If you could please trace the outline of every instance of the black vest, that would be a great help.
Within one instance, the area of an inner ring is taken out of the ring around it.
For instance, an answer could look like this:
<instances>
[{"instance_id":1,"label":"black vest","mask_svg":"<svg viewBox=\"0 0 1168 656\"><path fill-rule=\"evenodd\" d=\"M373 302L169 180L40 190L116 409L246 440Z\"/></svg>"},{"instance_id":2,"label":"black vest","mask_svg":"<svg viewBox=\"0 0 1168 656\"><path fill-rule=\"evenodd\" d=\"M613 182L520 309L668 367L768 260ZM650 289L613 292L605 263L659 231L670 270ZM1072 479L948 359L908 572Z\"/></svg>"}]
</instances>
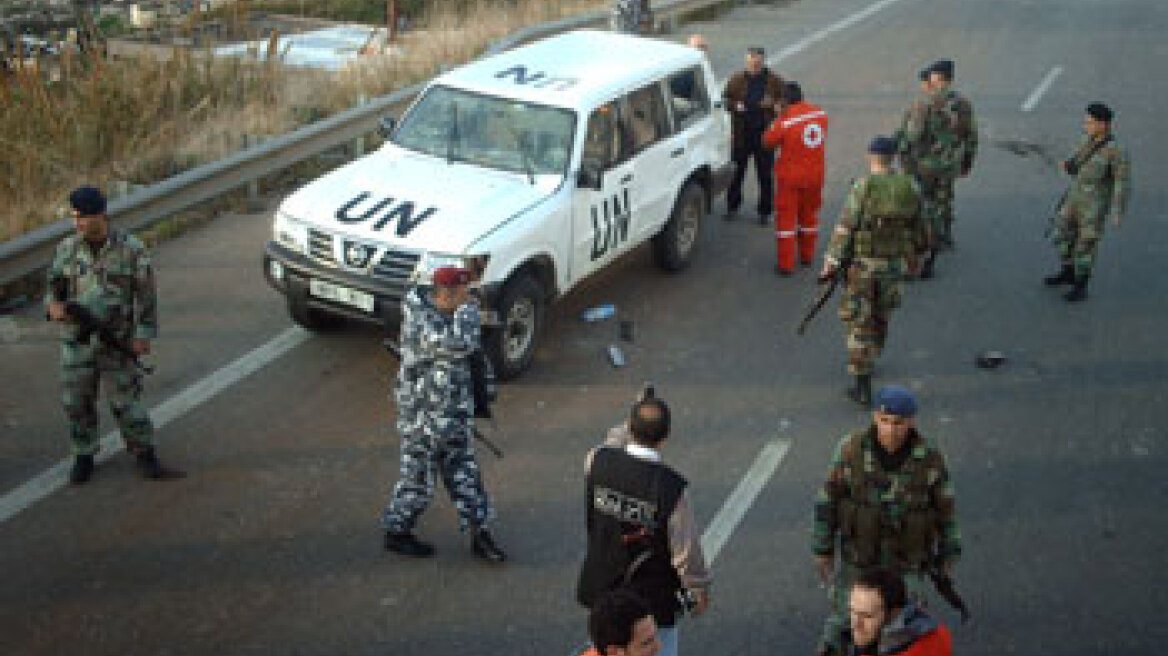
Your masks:
<instances>
[{"instance_id":1,"label":"black vest","mask_svg":"<svg viewBox=\"0 0 1168 656\"><path fill-rule=\"evenodd\" d=\"M666 465L636 458L621 448L603 447L596 450L587 479L588 506L587 511L588 544L586 557L579 576L576 598L587 608L604 592L624 585L639 594L649 603L658 626L673 626L679 605L676 594L682 584L671 561L668 530L668 522L687 484L686 480Z\"/></svg>"}]
</instances>

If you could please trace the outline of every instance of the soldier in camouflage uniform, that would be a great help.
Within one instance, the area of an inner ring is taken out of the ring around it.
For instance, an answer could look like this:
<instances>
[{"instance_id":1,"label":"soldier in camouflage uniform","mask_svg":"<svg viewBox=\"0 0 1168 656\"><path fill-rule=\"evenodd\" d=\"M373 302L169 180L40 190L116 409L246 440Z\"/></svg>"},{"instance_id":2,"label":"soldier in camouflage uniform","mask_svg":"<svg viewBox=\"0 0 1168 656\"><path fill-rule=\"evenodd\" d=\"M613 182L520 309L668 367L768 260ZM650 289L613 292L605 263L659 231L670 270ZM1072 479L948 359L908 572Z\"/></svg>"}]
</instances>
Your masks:
<instances>
[{"instance_id":1,"label":"soldier in camouflage uniform","mask_svg":"<svg viewBox=\"0 0 1168 656\"><path fill-rule=\"evenodd\" d=\"M824 625L819 654L841 654L841 633L848 627L849 593L858 574L864 568L880 567L903 576L911 600L921 605L926 587L926 570L936 567L948 575L961 553L961 538L955 512L955 495L944 458L935 445L914 430L916 403L908 389L888 385L877 394L872 426L847 435L838 443L826 481L816 497L812 535L812 548L821 580L830 587L832 611Z\"/></svg>"},{"instance_id":2,"label":"soldier in camouflage uniform","mask_svg":"<svg viewBox=\"0 0 1168 656\"><path fill-rule=\"evenodd\" d=\"M869 147L869 175L856 180L852 185L826 251L820 280L826 280L837 274L847 276L839 314L847 329L848 371L855 378L853 387L848 390L849 398L866 407L871 403L871 373L884 345L891 313L900 303L900 280L916 272L917 263L927 248L928 230L921 216L921 200L917 185L909 175L894 173L890 168L897 142L887 137L876 137Z\"/></svg>"},{"instance_id":3,"label":"soldier in camouflage uniform","mask_svg":"<svg viewBox=\"0 0 1168 656\"><path fill-rule=\"evenodd\" d=\"M1053 240L1059 252L1062 266L1059 272L1044 279L1047 286L1074 284L1073 288L1065 296L1066 301L1075 302L1085 299L1087 285L1093 269L1097 247L1108 218L1119 228L1130 197L1130 163L1126 153L1117 142L1111 130L1113 111L1102 103L1092 103L1087 107L1084 127L1086 135L1072 157L1064 162L1063 169L1074 178L1058 209Z\"/></svg>"},{"instance_id":4,"label":"soldier in camouflage uniform","mask_svg":"<svg viewBox=\"0 0 1168 656\"><path fill-rule=\"evenodd\" d=\"M403 320L400 337L401 363L395 395L398 412L397 428L401 436L400 477L383 517L386 549L411 556L432 556L434 547L417 539L412 532L418 516L425 510L433 496L436 474L440 474L458 512L461 530L471 531L473 554L493 562L502 562L506 556L495 544L486 525L493 515L473 448L475 413L470 358L480 347L480 318L478 306L467 289L473 274L462 268L443 267L433 273L433 289L413 288L403 302Z\"/></svg>"},{"instance_id":5,"label":"soldier in camouflage uniform","mask_svg":"<svg viewBox=\"0 0 1168 656\"><path fill-rule=\"evenodd\" d=\"M76 303L109 328L114 338L138 356L150 352L150 340L157 336L156 289L148 250L135 236L109 229L104 195L94 187L80 187L70 194L76 232L59 243L48 274L48 292L45 299L50 319L63 323L61 331L62 400L69 422L75 460L70 475L71 483L82 484L90 479L99 447L97 402L100 379L106 378L107 401L129 451L135 455L142 475L157 480L180 477L183 473L163 466L154 452L152 422L141 402L142 376L134 359L92 333L82 342L82 328L69 313L67 303Z\"/></svg>"},{"instance_id":6,"label":"soldier in camouflage uniform","mask_svg":"<svg viewBox=\"0 0 1168 656\"><path fill-rule=\"evenodd\" d=\"M928 69L928 98L914 103L910 108L904 124L900 149L905 170L912 171L920 184L925 205L925 214L931 221L930 252L921 270L921 278L932 278L934 261L940 248L952 246L954 179L967 176L972 169L978 146L977 128L971 103L951 87L953 76L953 61L942 60L935 63Z\"/></svg>"}]
</instances>

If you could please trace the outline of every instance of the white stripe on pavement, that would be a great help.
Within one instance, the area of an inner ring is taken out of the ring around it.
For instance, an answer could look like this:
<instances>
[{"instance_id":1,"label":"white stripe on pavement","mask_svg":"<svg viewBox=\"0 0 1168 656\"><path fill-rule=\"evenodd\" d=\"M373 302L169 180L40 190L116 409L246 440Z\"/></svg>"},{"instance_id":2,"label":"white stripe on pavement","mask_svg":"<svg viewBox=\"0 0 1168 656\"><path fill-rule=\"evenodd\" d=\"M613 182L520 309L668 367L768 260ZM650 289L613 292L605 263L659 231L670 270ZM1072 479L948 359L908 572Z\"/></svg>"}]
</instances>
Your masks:
<instances>
[{"instance_id":1,"label":"white stripe on pavement","mask_svg":"<svg viewBox=\"0 0 1168 656\"><path fill-rule=\"evenodd\" d=\"M767 59L768 65L773 65L786 58L799 53L818 42L837 32L848 28L870 17L901 0L880 0L867 7L848 16L827 27L814 32L785 48Z\"/></svg>"},{"instance_id":2,"label":"white stripe on pavement","mask_svg":"<svg viewBox=\"0 0 1168 656\"><path fill-rule=\"evenodd\" d=\"M152 409L150 415L156 429L160 428L207 401L229 387L281 356L307 339L310 334L299 327L290 327L264 344L195 383ZM64 459L30 480L0 497L0 524L67 484L72 459ZM100 451L95 460L99 462L105 461L122 450L125 446L117 430L112 430L102 438Z\"/></svg>"},{"instance_id":3,"label":"white stripe on pavement","mask_svg":"<svg viewBox=\"0 0 1168 656\"><path fill-rule=\"evenodd\" d=\"M791 440L779 438L766 444L750 468L730 495L708 526L701 539L701 546L708 563L712 564L747 511L788 452L791 445Z\"/></svg>"},{"instance_id":4,"label":"white stripe on pavement","mask_svg":"<svg viewBox=\"0 0 1168 656\"><path fill-rule=\"evenodd\" d=\"M1055 80L1062 74L1063 70L1062 66L1054 66L1047 74L1023 103L1020 110L1024 112L1029 112L1033 110L1042 97L1049 89Z\"/></svg>"}]
</instances>

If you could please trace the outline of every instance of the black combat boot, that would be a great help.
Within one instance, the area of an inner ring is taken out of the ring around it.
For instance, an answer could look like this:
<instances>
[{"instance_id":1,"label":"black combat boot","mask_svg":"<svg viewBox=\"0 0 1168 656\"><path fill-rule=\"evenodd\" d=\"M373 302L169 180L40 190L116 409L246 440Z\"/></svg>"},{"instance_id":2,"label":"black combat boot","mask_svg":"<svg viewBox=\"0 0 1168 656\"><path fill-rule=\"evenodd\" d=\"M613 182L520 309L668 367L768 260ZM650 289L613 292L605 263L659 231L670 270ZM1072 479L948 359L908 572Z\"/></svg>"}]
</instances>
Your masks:
<instances>
[{"instance_id":1,"label":"black combat boot","mask_svg":"<svg viewBox=\"0 0 1168 656\"><path fill-rule=\"evenodd\" d=\"M918 279L925 280L931 279L934 275L934 265L937 255L937 250L931 250L922 267Z\"/></svg>"},{"instance_id":2,"label":"black combat boot","mask_svg":"<svg viewBox=\"0 0 1168 656\"><path fill-rule=\"evenodd\" d=\"M854 386L848 389L847 396L859 405L866 407L870 407L872 402L871 389L871 375L856 375Z\"/></svg>"},{"instance_id":3,"label":"black combat boot","mask_svg":"<svg viewBox=\"0 0 1168 656\"><path fill-rule=\"evenodd\" d=\"M415 557L430 557L436 552L433 546L417 539L412 533L408 532L396 533L398 532L387 531L385 535L384 545L386 550L405 555Z\"/></svg>"},{"instance_id":4,"label":"black combat boot","mask_svg":"<svg viewBox=\"0 0 1168 656\"><path fill-rule=\"evenodd\" d=\"M495 543L491 534L487 528L477 528L472 531L471 549L474 555L487 561L494 563L503 563L506 559L506 555Z\"/></svg>"},{"instance_id":5,"label":"black combat boot","mask_svg":"<svg viewBox=\"0 0 1168 656\"><path fill-rule=\"evenodd\" d=\"M1072 289L1064 295L1064 299L1069 302L1079 302L1085 300L1087 296L1087 290L1088 276L1078 276L1074 281L1074 285Z\"/></svg>"},{"instance_id":6,"label":"black combat boot","mask_svg":"<svg viewBox=\"0 0 1168 656\"><path fill-rule=\"evenodd\" d=\"M185 477L185 472L167 467L160 462L153 447L141 447L134 450L138 468L144 478L161 481L179 479Z\"/></svg>"},{"instance_id":7,"label":"black combat boot","mask_svg":"<svg viewBox=\"0 0 1168 656\"><path fill-rule=\"evenodd\" d=\"M94 470L94 459L93 455L76 455L70 474L70 483L77 485L83 484L89 481Z\"/></svg>"},{"instance_id":8,"label":"black combat boot","mask_svg":"<svg viewBox=\"0 0 1168 656\"><path fill-rule=\"evenodd\" d=\"M1065 284L1070 284L1075 283L1074 269L1072 265L1063 265L1061 269L1058 273L1045 277L1043 282L1048 286L1059 286Z\"/></svg>"}]
</instances>

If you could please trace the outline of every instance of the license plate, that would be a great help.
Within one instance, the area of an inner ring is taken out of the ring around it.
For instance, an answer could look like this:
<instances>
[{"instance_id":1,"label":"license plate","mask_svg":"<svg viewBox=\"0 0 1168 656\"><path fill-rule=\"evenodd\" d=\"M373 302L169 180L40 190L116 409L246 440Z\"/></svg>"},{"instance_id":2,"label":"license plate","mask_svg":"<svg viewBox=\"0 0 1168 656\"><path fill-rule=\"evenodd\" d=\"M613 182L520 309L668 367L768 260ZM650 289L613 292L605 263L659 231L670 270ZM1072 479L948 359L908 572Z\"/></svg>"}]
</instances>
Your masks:
<instances>
[{"instance_id":1,"label":"license plate","mask_svg":"<svg viewBox=\"0 0 1168 656\"><path fill-rule=\"evenodd\" d=\"M319 280L312 279L309 283L309 291L312 296L355 307L371 314L374 310L374 298L371 294Z\"/></svg>"}]
</instances>

